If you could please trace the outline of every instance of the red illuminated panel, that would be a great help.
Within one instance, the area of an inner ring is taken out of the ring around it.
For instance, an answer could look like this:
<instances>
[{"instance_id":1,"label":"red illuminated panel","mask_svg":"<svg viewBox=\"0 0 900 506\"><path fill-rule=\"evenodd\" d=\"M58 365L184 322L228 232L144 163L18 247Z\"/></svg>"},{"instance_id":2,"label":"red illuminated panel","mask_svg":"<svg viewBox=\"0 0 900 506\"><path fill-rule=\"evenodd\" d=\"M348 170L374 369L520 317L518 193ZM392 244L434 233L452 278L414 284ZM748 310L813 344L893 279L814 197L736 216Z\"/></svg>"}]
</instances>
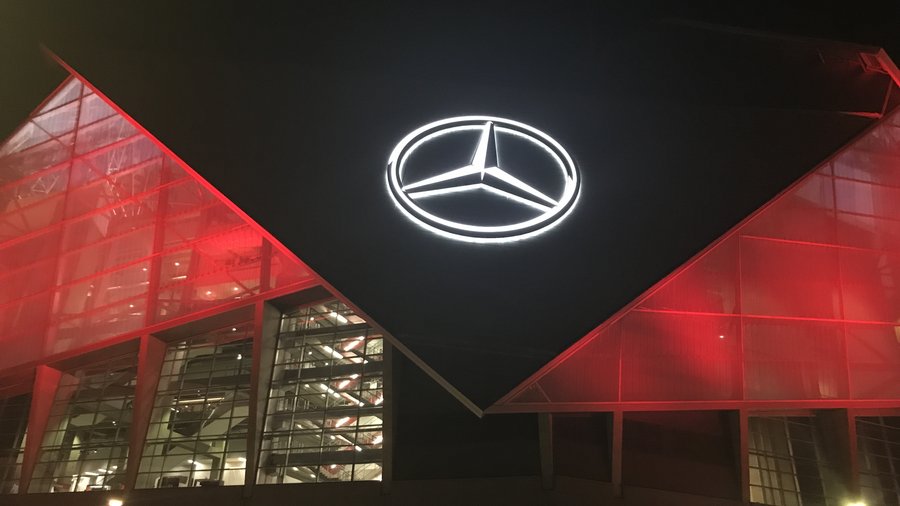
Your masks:
<instances>
[{"instance_id":1,"label":"red illuminated panel","mask_svg":"<svg viewBox=\"0 0 900 506\"><path fill-rule=\"evenodd\" d=\"M224 305L247 302L270 291L314 282L312 273L291 255L273 246L257 225L241 215L194 172L168 154L166 150L89 86L72 76L0 147L0 345L16 353L0 354L0 367L7 367L130 334L173 319L186 317Z\"/></svg>"},{"instance_id":2,"label":"red illuminated panel","mask_svg":"<svg viewBox=\"0 0 900 506\"><path fill-rule=\"evenodd\" d=\"M831 402L837 400L900 401L900 172L900 113L895 112L747 219L497 402L489 411L536 411L609 409L629 403L711 403L732 409L744 402L786 401Z\"/></svg>"}]
</instances>

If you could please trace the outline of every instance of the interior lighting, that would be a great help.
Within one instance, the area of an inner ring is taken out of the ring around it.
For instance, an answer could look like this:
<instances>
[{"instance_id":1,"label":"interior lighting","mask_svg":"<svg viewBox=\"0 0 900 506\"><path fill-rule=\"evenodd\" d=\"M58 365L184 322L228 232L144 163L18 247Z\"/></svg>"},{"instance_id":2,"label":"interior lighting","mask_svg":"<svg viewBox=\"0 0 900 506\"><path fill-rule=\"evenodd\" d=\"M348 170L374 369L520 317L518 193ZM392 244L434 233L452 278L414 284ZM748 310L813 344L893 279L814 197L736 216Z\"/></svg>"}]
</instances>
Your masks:
<instances>
[{"instance_id":1,"label":"interior lighting","mask_svg":"<svg viewBox=\"0 0 900 506\"><path fill-rule=\"evenodd\" d=\"M851 501L846 504L846 506L867 506L865 502L863 501Z\"/></svg>"},{"instance_id":2,"label":"interior lighting","mask_svg":"<svg viewBox=\"0 0 900 506\"><path fill-rule=\"evenodd\" d=\"M107 503L107 506L123 506L125 502L121 499L109 499Z\"/></svg>"},{"instance_id":3,"label":"interior lighting","mask_svg":"<svg viewBox=\"0 0 900 506\"><path fill-rule=\"evenodd\" d=\"M718 335L719 339L723 339L726 337L723 335L719 335L719 337Z\"/></svg>"},{"instance_id":4,"label":"interior lighting","mask_svg":"<svg viewBox=\"0 0 900 506\"><path fill-rule=\"evenodd\" d=\"M241 360L242 359L242 355L243 354L239 353L237 355L237 360Z\"/></svg>"},{"instance_id":5,"label":"interior lighting","mask_svg":"<svg viewBox=\"0 0 900 506\"><path fill-rule=\"evenodd\" d=\"M205 398L181 400L177 401L176 400L176 404L193 404L207 402L216 402L224 400L224 397L211 397L204 399Z\"/></svg>"},{"instance_id":6,"label":"interior lighting","mask_svg":"<svg viewBox=\"0 0 900 506\"><path fill-rule=\"evenodd\" d=\"M322 345L321 347L329 354L331 354L334 358L339 359L343 359L344 357L343 355L335 351L334 349L327 345Z\"/></svg>"},{"instance_id":7,"label":"interior lighting","mask_svg":"<svg viewBox=\"0 0 900 506\"><path fill-rule=\"evenodd\" d=\"M344 417L340 419L335 423L335 427L340 427L344 425L350 421L350 417Z\"/></svg>"}]
</instances>

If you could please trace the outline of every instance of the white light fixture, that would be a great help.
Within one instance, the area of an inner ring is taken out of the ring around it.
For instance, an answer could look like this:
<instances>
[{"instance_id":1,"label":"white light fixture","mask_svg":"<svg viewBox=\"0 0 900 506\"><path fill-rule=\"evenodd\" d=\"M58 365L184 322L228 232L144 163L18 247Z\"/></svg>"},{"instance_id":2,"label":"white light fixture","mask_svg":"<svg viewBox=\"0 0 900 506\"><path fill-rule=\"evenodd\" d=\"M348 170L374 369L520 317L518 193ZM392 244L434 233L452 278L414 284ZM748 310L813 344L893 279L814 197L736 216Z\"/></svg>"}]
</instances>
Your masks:
<instances>
[{"instance_id":1,"label":"white light fixture","mask_svg":"<svg viewBox=\"0 0 900 506\"><path fill-rule=\"evenodd\" d=\"M122 506L124 505L124 501L120 499L109 499L107 503L107 506Z\"/></svg>"}]
</instances>

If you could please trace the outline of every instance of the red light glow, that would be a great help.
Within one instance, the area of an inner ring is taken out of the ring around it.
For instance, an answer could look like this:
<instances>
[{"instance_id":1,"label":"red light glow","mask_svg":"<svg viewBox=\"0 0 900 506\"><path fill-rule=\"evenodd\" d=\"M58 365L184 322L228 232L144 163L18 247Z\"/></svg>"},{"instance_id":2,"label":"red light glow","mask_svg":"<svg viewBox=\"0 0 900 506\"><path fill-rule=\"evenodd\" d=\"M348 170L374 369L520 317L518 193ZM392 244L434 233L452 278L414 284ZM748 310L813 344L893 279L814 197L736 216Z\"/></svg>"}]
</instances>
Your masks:
<instances>
[{"instance_id":1,"label":"red light glow","mask_svg":"<svg viewBox=\"0 0 900 506\"><path fill-rule=\"evenodd\" d=\"M203 180L112 104L77 77L69 78L0 148L0 341L9 352L0 356L0 368L10 367L139 332L144 328L201 313L222 304L254 299L272 290L317 282L312 272L268 238L260 228Z\"/></svg>"},{"instance_id":2,"label":"red light glow","mask_svg":"<svg viewBox=\"0 0 900 506\"><path fill-rule=\"evenodd\" d=\"M776 401L800 402L813 407L835 401L895 405L900 397L900 113L893 113L603 324L495 404L488 412L611 409L638 404L648 408L676 403L722 409Z\"/></svg>"}]
</instances>

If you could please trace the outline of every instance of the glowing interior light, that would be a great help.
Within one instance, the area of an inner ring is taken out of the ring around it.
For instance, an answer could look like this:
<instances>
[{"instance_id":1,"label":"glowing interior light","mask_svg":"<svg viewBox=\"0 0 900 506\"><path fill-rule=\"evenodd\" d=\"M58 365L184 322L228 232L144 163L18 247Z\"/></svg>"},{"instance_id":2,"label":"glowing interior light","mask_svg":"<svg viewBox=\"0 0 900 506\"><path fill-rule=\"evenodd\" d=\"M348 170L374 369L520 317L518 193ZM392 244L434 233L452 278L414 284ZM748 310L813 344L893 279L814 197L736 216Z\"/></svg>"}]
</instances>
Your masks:
<instances>
[{"instance_id":1,"label":"glowing interior light","mask_svg":"<svg viewBox=\"0 0 900 506\"><path fill-rule=\"evenodd\" d=\"M482 243L515 241L535 236L555 226L572 211L578 199L580 184L579 177L572 158L560 144L546 134L525 124L507 119L484 116L461 116L433 122L411 132L395 147L389 158L387 180L388 190L398 208L409 218L425 228L442 236L464 241ZM541 214L515 223L500 225L487 225L476 223L464 223L445 218L419 205L418 200L472 191L485 191L505 198L517 204L537 209ZM480 134L470 165L452 168L443 173L412 182L404 181L404 171L412 153L425 144L440 139L443 135L473 130ZM524 140L548 155L548 169L560 177L562 192L558 198L554 198L515 176L516 167L507 167L500 163L496 138L497 133Z\"/></svg>"},{"instance_id":2,"label":"glowing interior light","mask_svg":"<svg viewBox=\"0 0 900 506\"><path fill-rule=\"evenodd\" d=\"M343 355L339 353L329 346L327 345L322 345L321 347L329 354L333 356L334 358L339 359L343 359L344 357Z\"/></svg>"},{"instance_id":3,"label":"glowing interior light","mask_svg":"<svg viewBox=\"0 0 900 506\"><path fill-rule=\"evenodd\" d=\"M177 267L179 267L181 265L180 262L176 261L175 263L174 261L174 266Z\"/></svg>"},{"instance_id":4,"label":"glowing interior light","mask_svg":"<svg viewBox=\"0 0 900 506\"><path fill-rule=\"evenodd\" d=\"M314 474L310 474L309 476L310 478L314 478L317 476Z\"/></svg>"},{"instance_id":5,"label":"glowing interior light","mask_svg":"<svg viewBox=\"0 0 900 506\"><path fill-rule=\"evenodd\" d=\"M726 337L723 335L719 335L719 337L718 335L719 339L723 339Z\"/></svg>"},{"instance_id":6,"label":"glowing interior light","mask_svg":"<svg viewBox=\"0 0 900 506\"><path fill-rule=\"evenodd\" d=\"M206 290L206 295L209 296L213 295L213 292L209 290L207 292Z\"/></svg>"},{"instance_id":7,"label":"glowing interior light","mask_svg":"<svg viewBox=\"0 0 900 506\"><path fill-rule=\"evenodd\" d=\"M350 379L345 379L338 384L338 389L343 389L350 383Z\"/></svg>"},{"instance_id":8,"label":"glowing interior light","mask_svg":"<svg viewBox=\"0 0 900 506\"><path fill-rule=\"evenodd\" d=\"M328 467L330 467L330 469L334 469L338 466L336 464L332 464Z\"/></svg>"},{"instance_id":9,"label":"glowing interior light","mask_svg":"<svg viewBox=\"0 0 900 506\"><path fill-rule=\"evenodd\" d=\"M360 446L356 445L353 447L355 448L357 452L361 452L362 450L362 448Z\"/></svg>"},{"instance_id":10,"label":"glowing interior light","mask_svg":"<svg viewBox=\"0 0 900 506\"><path fill-rule=\"evenodd\" d=\"M867 506L865 502L861 501L855 501L851 502L848 502L846 506Z\"/></svg>"},{"instance_id":11,"label":"glowing interior light","mask_svg":"<svg viewBox=\"0 0 900 506\"><path fill-rule=\"evenodd\" d=\"M225 399L222 397L210 397L205 399L204 398L194 399L180 400L176 401L176 404L194 404L208 402L217 402Z\"/></svg>"},{"instance_id":12,"label":"glowing interior light","mask_svg":"<svg viewBox=\"0 0 900 506\"><path fill-rule=\"evenodd\" d=\"M107 503L107 506L122 506L124 505L124 501L120 499L109 499Z\"/></svg>"},{"instance_id":13,"label":"glowing interior light","mask_svg":"<svg viewBox=\"0 0 900 506\"><path fill-rule=\"evenodd\" d=\"M342 323L346 323L348 322L347 318L340 314L335 311L330 311L330 316L336 319L340 322Z\"/></svg>"},{"instance_id":14,"label":"glowing interior light","mask_svg":"<svg viewBox=\"0 0 900 506\"><path fill-rule=\"evenodd\" d=\"M237 292L239 291L239 287L236 286L232 288L232 291Z\"/></svg>"},{"instance_id":15,"label":"glowing interior light","mask_svg":"<svg viewBox=\"0 0 900 506\"><path fill-rule=\"evenodd\" d=\"M238 353L236 358L238 359L236 360L241 360L242 358L242 354Z\"/></svg>"},{"instance_id":16,"label":"glowing interior light","mask_svg":"<svg viewBox=\"0 0 900 506\"><path fill-rule=\"evenodd\" d=\"M295 471L299 471L299 468L297 467L292 467L292 470Z\"/></svg>"},{"instance_id":17,"label":"glowing interior light","mask_svg":"<svg viewBox=\"0 0 900 506\"><path fill-rule=\"evenodd\" d=\"M334 426L336 427L340 427L344 425L350 421L350 417L343 417L336 422Z\"/></svg>"},{"instance_id":18,"label":"glowing interior light","mask_svg":"<svg viewBox=\"0 0 900 506\"><path fill-rule=\"evenodd\" d=\"M383 440L383 436L380 434L374 437L372 443L378 445L376 444L381 444Z\"/></svg>"}]
</instances>

